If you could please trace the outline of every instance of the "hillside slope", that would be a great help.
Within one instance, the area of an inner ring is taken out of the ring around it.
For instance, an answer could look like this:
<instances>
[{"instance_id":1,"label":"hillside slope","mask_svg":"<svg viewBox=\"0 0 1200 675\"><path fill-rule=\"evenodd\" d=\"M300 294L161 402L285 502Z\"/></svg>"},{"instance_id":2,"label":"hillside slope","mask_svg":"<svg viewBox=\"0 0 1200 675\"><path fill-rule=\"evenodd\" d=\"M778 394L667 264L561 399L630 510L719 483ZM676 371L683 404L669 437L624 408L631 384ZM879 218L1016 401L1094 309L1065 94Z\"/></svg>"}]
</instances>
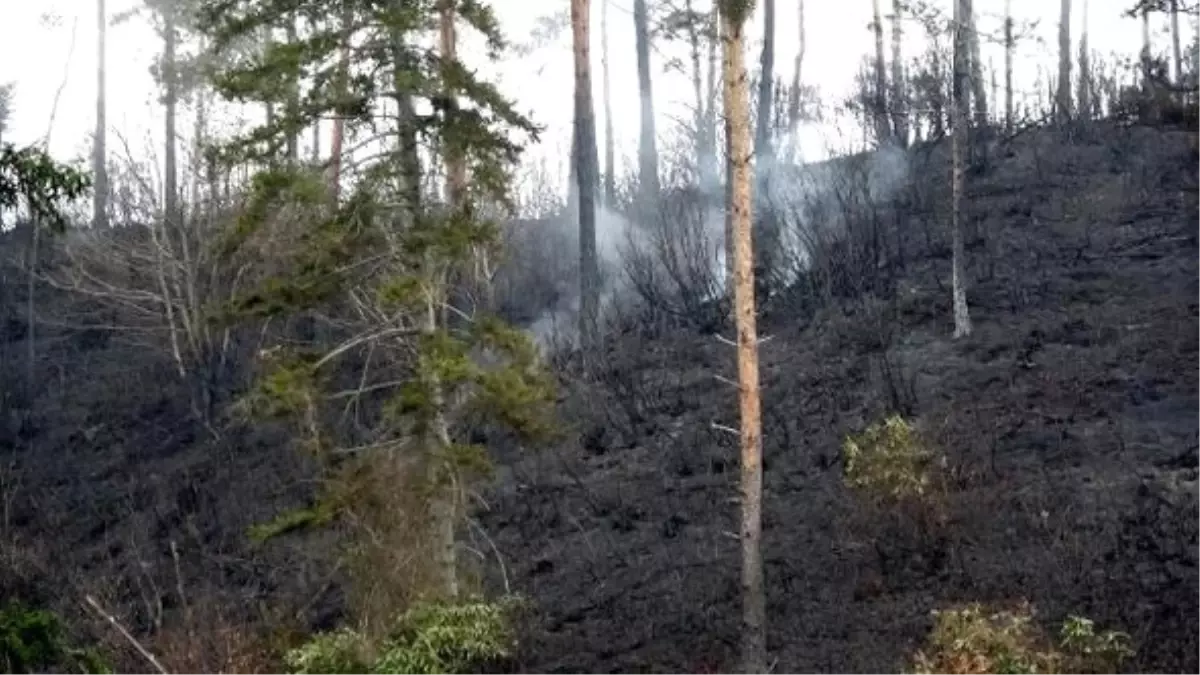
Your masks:
<instances>
[{"instance_id":1,"label":"hillside slope","mask_svg":"<svg viewBox=\"0 0 1200 675\"><path fill-rule=\"evenodd\" d=\"M764 312L762 360L766 436L765 533L770 650L778 671L889 671L900 667L931 625L930 610L958 601L1031 600L1049 623L1076 612L1132 634L1139 647L1136 670L1197 672L1197 163L1181 132L1099 127L1083 138L1036 130L1022 136L972 181L971 303L977 332L967 340L951 341L943 149L911 159L912 188L886 210L902 227L907 254L896 275L896 301L851 294L815 311L778 296ZM312 470L275 426L229 426L217 438L190 420L185 392L172 383L169 362L133 343L63 324L42 327L33 415L1 423L0 595L21 597L62 611L80 632L107 642L125 669L145 667L104 622L80 609L83 595L92 594L175 667L209 671L274 667L250 625L306 631L334 626L344 603L331 533L289 536L252 547L246 530L312 495ZM585 385L565 377L561 417L578 432L577 441L536 453L501 452L499 474L477 519L491 539L471 542L489 564L490 580L533 598L519 665L528 671L719 671L735 663L738 605L734 439L718 426L736 426L735 394L715 376L732 377L733 352L710 335L679 329L613 336L600 381ZM946 529L934 542L912 537L901 518L872 519L842 483L841 441L894 410L915 419L953 468ZM0 322L9 360L1 383L20 383L23 324L19 279L7 279ZM39 307L83 302L46 290ZM186 626L211 628L199 643Z\"/></svg>"},{"instance_id":2,"label":"hillside slope","mask_svg":"<svg viewBox=\"0 0 1200 675\"><path fill-rule=\"evenodd\" d=\"M976 332L970 339L952 341L944 228L908 262L897 305L859 299L808 317L780 310L767 314L762 349L766 445L764 533L771 651L780 672L895 672L931 626L930 610L960 601L1032 601L1048 623L1074 612L1131 633L1141 649L1135 669L1191 672L1197 668L1197 240L1196 161L1180 135L1139 129L1106 129L1092 138L1067 140L1048 130L1021 139L971 184L976 230L970 296ZM530 631L525 667L534 671L720 671L735 663L739 609L735 438L712 425L737 426L734 392L714 376L733 377L733 351L712 337L681 333L654 339L625 338L611 345L621 387L576 388L565 414L584 430L581 445L516 463L512 480L495 492L486 521L511 566L512 584L535 599L540 611ZM945 540L925 546L890 521L873 523L843 484L838 452L843 438L899 407L913 414L954 468ZM631 400L644 420L620 433ZM921 180L939 191L936 156Z\"/></svg>"}]
</instances>

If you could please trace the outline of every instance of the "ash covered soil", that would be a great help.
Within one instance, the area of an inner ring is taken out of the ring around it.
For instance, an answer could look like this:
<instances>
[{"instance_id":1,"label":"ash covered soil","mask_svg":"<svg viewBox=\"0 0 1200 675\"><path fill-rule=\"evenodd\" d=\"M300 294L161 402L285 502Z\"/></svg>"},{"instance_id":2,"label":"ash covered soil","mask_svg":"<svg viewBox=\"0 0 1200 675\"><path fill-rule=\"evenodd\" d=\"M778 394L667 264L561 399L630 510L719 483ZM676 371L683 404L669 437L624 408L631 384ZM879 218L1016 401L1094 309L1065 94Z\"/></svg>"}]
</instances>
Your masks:
<instances>
[{"instance_id":1,"label":"ash covered soil","mask_svg":"<svg viewBox=\"0 0 1200 675\"><path fill-rule=\"evenodd\" d=\"M857 297L800 317L781 300L766 308L760 326L765 431L764 546L770 653L779 672L896 672L932 627L931 610L958 602L1031 600L1047 625L1076 613L1131 633L1139 648L1136 671L1197 671L1197 166L1183 135L1139 129L1110 129L1083 141L1040 131L1018 140L971 183L971 338L952 340L946 224L933 224L932 244L914 244L894 304ZM740 612L736 437L713 425L737 426L735 392L716 377L735 378L733 350L712 336L679 330L615 341L600 385L571 387L562 408L580 431L580 443L513 462L482 516L509 565L510 584L537 601L525 641L523 667L531 671L718 672L735 666ZM949 523L937 542L915 539L890 520L865 516L860 502L844 487L839 452L842 439L897 409L912 415L950 465Z\"/></svg>"},{"instance_id":2,"label":"ash covered soil","mask_svg":"<svg viewBox=\"0 0 1200 675\"><path fill-rule=\"evenodd\" d=\"M1084 136L1036 129L995 150L988 168L971 177L967 236L973 336L951 340L947 170L943 146L912 153L911 184L880 212L901 241L902 260L889 262L893 293L845 292L816 304L785 292L765 303L760 328L765 442L764 536L770 651L777 672L889 672L901 667L932 625L930 610L958 602L1031 600L1048 626L1074 613L1131 634L1138 649L1132 671L1198 671L1197 496L1197 160L1184 132L1099 125ZM565 372L560 416L574 431L570 442L542 451L503 450L477 519L491 540L474 544L488 559L489 581L532 598L516 667L527 672L716 672L734 667L738 635L737 450L735 393L720 378L735 378L733 352L707 329L664 325L630 330L609 339L598 379L585 385ZM207 611L217 621L297 622L304 631L335 626L345 601L332 533L289 537L265 547L250 546L246 529L306 500L314 492L313 470L275 429L264 427L211 440L189 419L186 394L171 386L170 366L63 330L47 333L45 382L71 381L43 395L20 437L0 441L20 488L6 491L3 594L18 595L56 609L97 636L112 630L80 608L82 593L97 595L139 635L153 635L164 614ZM900 517L873 516L843 484L842 440L895 410L911 418L948 461L947 524L936 538L913 536ZM132 651L124 668L145 668Z\"/></svg>"}]
</instances>

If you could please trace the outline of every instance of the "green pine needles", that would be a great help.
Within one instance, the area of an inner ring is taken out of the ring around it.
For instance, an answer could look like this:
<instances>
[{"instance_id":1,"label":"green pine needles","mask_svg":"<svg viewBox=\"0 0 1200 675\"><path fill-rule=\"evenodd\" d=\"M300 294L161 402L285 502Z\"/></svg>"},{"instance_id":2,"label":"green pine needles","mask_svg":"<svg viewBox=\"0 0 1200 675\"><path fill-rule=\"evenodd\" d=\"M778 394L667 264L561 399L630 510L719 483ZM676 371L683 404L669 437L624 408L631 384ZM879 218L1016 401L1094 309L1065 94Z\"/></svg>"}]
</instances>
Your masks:
<instances>
[{"instance_id":1,"label":"green pine needles","mask_svg":"<svg viewBox=\"0 0 1200 675\"><path fill-rule=\"evenodd\" d=\"M378 648L370 646L357 631L344 629L320 635L286 655L287 664L297 673L445 673L472 672L511 655L516 642L509 627L512 613L520 608L521 600L507 596L496 603L475 599L453 604L421 603L400 615Z\"/></svg>"},{"instance_id":2,"label":"green pine needles","mask_svg":"<svg viewBox=\"0 0 1200 675\"><path fill-rule=\"evenodd\" d=\"M499 227L495 218L508 211L511 172L525 140L539 131L503 94L459 60L445 58L431 46L447 17L483 36L494 56L505 47L493 11L477 0L339 0L210 0L202 2L196 25L216 51L207 62L215 89L228 100L270 105L269 121L212 151L215 157L262 167L248 187L244 208L213 246L244 273L236 300L212 311L220 321L252 323L262 337L257 384L240 402L245 414L290 421L305 449L322 460L326 481L314 504L253 529L258 540L338 519L359 535L346 541L371 625L383 625L396 609L462 597L455 533L468 516L469 485L490 470L487 451L471 431L482 425L502 427L527 444L554 436L554 386L528 337L470 302L479 257L497 254ZM347 153L324 166L302 165L291 151L298 131L335 118L344 126ZM430 178L451 163L469 178L440 191ZM259 50L245 46L266 33L275 37ZM441 669L451 666L403 661L404 667ZM316 666L306 656L294 665L301 670ZM337 635L320 638L334 646Z\"/></svg>"}]
</instances>

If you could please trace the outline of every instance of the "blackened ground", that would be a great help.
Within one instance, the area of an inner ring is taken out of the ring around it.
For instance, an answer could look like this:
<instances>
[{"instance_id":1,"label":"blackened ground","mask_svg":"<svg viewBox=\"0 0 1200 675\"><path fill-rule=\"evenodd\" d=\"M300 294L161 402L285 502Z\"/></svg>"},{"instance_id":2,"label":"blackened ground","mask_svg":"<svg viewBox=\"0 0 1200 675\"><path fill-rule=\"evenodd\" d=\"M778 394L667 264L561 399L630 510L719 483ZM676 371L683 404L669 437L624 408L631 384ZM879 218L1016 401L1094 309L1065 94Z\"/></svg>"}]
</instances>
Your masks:
<instances>
[{"instance_id":1,"label":"blackened ground","mask_svg":"<svg viewBox=\"0 0 1200 675\"><path fill-rule=\"evenodd\" d=\"M762 358L766 466L764 533L770 652L779 672L896 672L931 628L930 610L957 602L1031 600L1048 628L1072 613L1132 634L1139 651L1131 670L1197 672L1197 165L1183 134L1109 127L1082 138L1041 131L1017 141L972 181L972 337L952 341L944 225L928 214L911 214L911 227L935 231L929 246L913 246L894 303L859 298L804 318L781 309L764 318ZM735 393L716 377L734 378L733 350L711 337L679 332L650 340L625 337L610 346L613 369L602 385L573 387L563 411L580 429L579 444L514 461L482 517L506 561L513 589L531 596L539 609L528 622L521 666L532 672L716 672L736 666L739 614L735 436L713 425L737 427ZM897 409L913 414L950 465L949 523L940 535L924 539L907 531L902 515L872 512L843 486L838 454L843 437ZM945 190L927 186L944 204Z\"/></svg>"},{"instance_id":2,"label":"blackened ground","mask_svg":"<svg viewBox=\"0 0 1200 675\"><path fill-rule=\"evenodd\" d=\"M1049 625L1073 612L1132 634L1140 647L1134 670L1197 672L1197 164L1183 133L1097 126L1086 136L1033 130L993 156L993 165L972 178L970 298L976 331L969 339L951 341L944 149L913 154L912 184L883 216L902 225L903 264L894 266L894 296L846 296L813 312L782 293L764 315L762 356L766 469L764 538L772 657L777 671L890 671L900 667L931 625L929 610L959 601L1031 600ZM283 537L266 547L251 546L246 528L303 503L314 491L313 473L279 428L228 425L217 439L195 424L166 359L103 332L45 324L41 328L33 414L0 422L0 598L18 596L63 612L82 639L103 640L126 672L147 665L81 598L91 594L172 666L197 672L275 670L280 662L262 646L287 644L286 632L330 628L344 603L333 533ZM561 416L578 431L578 441L550 450L505 457L478 519L491 539L475 541L500 587L503 576L537 606L524 624L520 666L529 671L721 671L734 666L739 615L735 438L720 428L737 426L734 391L716 377L733 378L733 352L714 337L680 330L613 338L597 385L566 385ZM844 488L838 456L842 439L895 409L911 414L949 461L948 526L934 538L914 535L901 515L870 510ZM23 380L23 278L0 278L0 392L11 405ZM41 289L38 310L95 315L86 301ZM23 250L12 233L0 233L0 253Z\"/></svg>"}]
</instances>

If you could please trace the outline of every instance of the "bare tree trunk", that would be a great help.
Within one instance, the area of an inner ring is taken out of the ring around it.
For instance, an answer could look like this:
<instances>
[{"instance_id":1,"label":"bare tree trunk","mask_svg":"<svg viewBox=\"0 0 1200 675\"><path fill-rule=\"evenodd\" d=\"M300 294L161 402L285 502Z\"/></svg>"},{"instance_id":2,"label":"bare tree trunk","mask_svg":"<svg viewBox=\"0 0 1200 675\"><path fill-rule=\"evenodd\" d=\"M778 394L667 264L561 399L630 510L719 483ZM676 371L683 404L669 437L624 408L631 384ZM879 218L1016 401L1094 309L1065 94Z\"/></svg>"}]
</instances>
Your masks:
<instances>
[{"instance_id":1,"label":"bare tree trunk","mask_svg":"<svg viewBox=\"0 0 1200 675\"><path fill-rule=\"evenodd\" d=\"M1058 120L1063 123L1069 121L1072 116L1071 75L1070 22L1070 0L1061 0L1061 11L1058 36L1059 56L1059 62L1058 79L1055 106Z\"/></svg>"},{"instance_id":2,"label":"bare tree trunk","mask_svg":"<svg viewBox=\"0 0 1200 675\"><path fill-rule=\"evenodd\" d=\"M299 137L300 128L297 123L300 105L299 98L300 94L299 90L300 84L298 80L289 82L288 95L286 105L287 129L286 142L286 157L289 164L293 166L298 162ZM286 19L287 24L285 30L286 39L289 45L295 44L298 39L294 16L289 15Z\"/></svg>"},{"instance_id":3,"label":"bare tree trunk","mask_svg":"<svg viewBox=\"0 0 1200 675\"><path fill-rule=\"evenodd\" d=\"M872 0L873 6L873 20L871 26L875 41L875 60L873 68L874 72L875 90L872 105L878 143L882 144L888 142L892 136L888 117L887 82L885 66L883 27L880 9L880 0Z\"/></svg>"},{"instance_id":4,"label":"bare tree trunk","mask_svg":"<svg viewBox=\"0 0 1200 675\"><path fill-rule=\"evenodd\" d=\"M734 246L733 194L733 174L734 176L731 119L727 111L724 115L724 167L725 171L724 194L725 217L724 222L725 248L725 294L732 310L732 303L734 284L734 267L735 263Z\"/></svg>"},{"instance_id":5,"label":"bare tree trunk","mask_svg":"<svg viewBox=\"0 0 1200 675\"><path fill-rule=\"evenodd\" d=\"M1142 47L1141 54L1143 85L1147 89L1151 86L1149 74L1151 53L1151 36L1149 24L1149 14L1148 7L1144 6L1141 13L1142 17Z\"/></svg>"},{"instance_id":6,"label":"bare tree trunk","mask_svg":"<svg viewBox=\"0 0 1200 675\"><path fill-rule=\"evenodd\" d=\"M611 97L608 38L608 2L601 2L601 59L603 75L603 98L605 139L604 152L605 164L604 187L604 205L609 208L614 208L616 200L615 175L615 146Z\"/></svg>"},{"instance_id":7,"label":"bare tree trunk","mask_svg":"<svg viewBox=\"0 0 1200 675\"><path fill-rule=\"evenodd\" d=\"M321 155L321 120L319 116L312 122L311 133L311 139L310 158L314 167L319 166ZM310 18L307 24L310 31L314 32L318 29L316 21Z\"/></svg>"},{"instance_id":8,"label":"bare tree trunk","mask_svg":"<svg viewBox=\"0 0 1200 675\"><path fill-rule=\"evenodd\" d=\"M634 0L634 15L641 125L640 129L638 154L639 160L639 183L642 209L658 203L660 188L656 142L656 128L654 114L653 89L650 68L650 58L648 16L646 0Z\"/></svg>"},{"instance_id":9,"label":"bare tree trunk","mask_svg":"<svg viewBox=\"0 0 1200 675\"><path fill-rule=\"evenodd\" d=\"M788 132L792 158L794 162L798 145L797 136L801 113L801 72L806 48L804 0L798 0L797 6L798 22L798 47L794 62L794 68L788 107Z\"/></svg>"},{"instance_id":10,"label":"bare tree trunk","mask_svg":"<svg viewBox=\"0 0 1200 675\"><path fill-rule=\"evenodd\" d=\"M732 201L733 197L732 186L733 167L732 162L732 133L730 129L730 118L728 114L722 114L724 170L724 269L725 273L724 294L731 311L733 306L734 254L733 249L734 243ZM715 37L722 43L722 70L724 67L724 55L721 12L721 5L719 1L713 3L712 17ZM710 69L710 85L715 84L717 78ZM710 104L710 109L715 121L716 111L715 105ZM710 86L710 101L715 98L715 90ZM713 55L710 51L710 68L713 64L712 59ZM726 93L722 87L722 96ZM712 126L715 134L716 125Z\"/></svg>"},{"instance_id":11,"label":"bare tree trunk","mask_svg":"<svg viewBox=\"0 0 1200 675\"><path fill-rule=\"evenodd\" d=\"M193 125L192 144L194 158L189 180L189 212L198 214L204 201L201 195L204 182L203 171L207 164L204 160L204 155L206 143L208 107L208 96L202 84L194 90L195 106ZM211 201L216 196L210 194L208 208L211 208ZM204 44L199 47L204 50Z\"/></svg>"},{"instance_id":12,"label":"bare tree trunk","mask_svg":"<svg viewBox=\"0 0 1200 675\"><path fill-rule=\"evenodd\" d=\"M343 157L343 151L345 131L345 117L339 112L335 112L331 134L328 176L331 198L336 205L340 197L340 182ZM350 66L351 17L348 11L342 15L342 42L339 56L338 77L338 89L339 95L344 96L348 86L349 70Z\"/></svg>"},{"instance_id":13,"label":"bare tree trunk","mask_svg":"<svg viewBox=\"0 0 1200 675\"><path fill-rule=\"evenodd\" d=\"M708 157L703 159L709 163L707 170L712 181L706 189L715 190L720 181L720 173L718 168L717 133L717 74L720 66L718 62L719 22L717 18L718 10L715 3L709 18L707 66L705 87L706 91L705 102L705 116L703 129L705 137L705 146L708 150Z\"/></svg>"},{"instance_id":14,"label":"bare tree trunk","mask_svg":"<svg viewBox=\"0 0 1200 675\"><path fill-rule=\"evenodd\" d=\"M450 464L436 457L433 463L437 465L431 478L437 483L447 483L431 495L431 515L434 521L435 537L435 564L441 576L443 598L456 599L459 594L457 546L457 523L462 496L462 487L457 473ZM439 0L439 50L444 69L457 60L456 20L457 0ZM444 191L444 199L451 208L461 208L466 197L466 169L464 158L447 148L444 155L446 173ZM442 384L436 374L430 374L430 404L433 412L430 426L439 452L448 449L452 443L445 414L445 402ZM433 334L440 326L439 319L445 299L447 279L443 276L429 282L427 294L428 305L424 332ZM449 481L439 477L443 471L449 474Z\"/></svg>"},{"instance_id":15,"label":"bare tree trunk","mask_svg":"<svg viewBox=\"0 0 1200 675\"><path fill-rule=\"evenodd\" d=\"M700 49L700 33L696 22L692 20L693 15L693 5L692 0L685 0L685 11L688 16L685 28L687 35L687 43L691 68L689 73L694 105L693 120L695 135L694 142L698 155L702 158L704 141L703 126L706 103L704 99L702 59Z\"/></svg>"},{"instance_id":16,"label":"bare tree trunk","mask_svg":"<svg viewBox=\"0 0 1200 675\"><path fill-rule=\"evenodd\" d=\"M892 13L891 39L892 57L892 79L891 102L893 126L893 130L897 143L902 147L908 147L909 126L907 100L907 90L904 75L902 48L902 15L903 7L902 0L893 0Z\"/></svg>"},{"instance_id":17,"label":"bare tree trunk","mask_svg":"<svg viewBox=\"0 0 1200 675\"><path fill-rule=\"evenodd\" d=\"M578 137L574 130L574 126L572 131L570 148L568 160L568 174L566 214L578 214L579 207L578 170L579 163L578 156Z\"/></svg>"},{"instance_id":18,"label":"bare tree trunk","mask_svg":"<svg viewBox=\"0 0 1200 675\"><path fill-rule=\"evenodd\" d=\"M966 207L966 183L967 119L969 115L968 94L968 72L969 28L967 22L969 0L954 0L954 56L952 98L952 265L952 292L955 338L967 336L971 334L971 324L965 291L963 230Z\"/></svg>"},{"instance_id":19,"label":"bare tree trunk","mask_svg":"<svg viewBox=\"0 0 1200 675\"><path fill-rule=\"evenodd\" d=\"M1173 82L1177 85L1183 86L1182 53L1179 20L1179 13L1178 0L1170 0L1170 7L1169 7L1173 55Z\"/></svg>"},{"instance_id":20,"label":"bare tree trunk","mask_svg":"<svg viewBox=\"0 0 1200 675\"><path fill-rule=\"evenodd\" d=\"M936 87L931 93L931 119L932 123L931 136L936 139L944 136L946 129L946 122L947 114L945 102L945 90L943 84L945 80L944 73L944 66L940 49L936 44L931 53L931 65L936 83Z\"/></svg>"},{"instance_id":21,"label":"bare tree trunk","mask_svg":"<svg viewBox=\"0 0 1200 675\"><path fill-rule=\"evenodd\" d=\"M269 51L273 48L274 40L273 29L269 27L263 29L260 37L264 53ZM265 105L266 126L273 129L276 124L276 109L273 101L268 101Z\"/></svg>"},{"instance_id":22,"label":"bare tree trunk","mask_svg":"<svg viewBox=\"0 0 1200 675\"><path fill-rule=\"evenodd\" d=\"M1013 61L1015 46L1011 8L1011 0L1005 0L1004 44L1005 56L1005 115L1004 122L1006 135L1011 135L1013 128Z\"/></svg>"},{"instance_id":23,"label":"bare tree trunk","mask_svg":"<svg viewBox=\"0 0 1200 675\"><path fill-rule=\"evenodd\" d=\"M39 258L40 225L35 218L31 218L29 224L30 231L27 249L26 328L25 339L26 353L25 394L26 418L31 417L35 406L34 400L35 394L37 347L36 329L37 325L35 306L36 277Z\"/></svg>"},{"instance_id":24,"label":"bare tree trunk","mask_svg":"<svg viewBox=\"0 0 1200 675\"><path fill-rule=\"evenodd\" d=\"M571 0L571 17L574 45L575 104L575 134L577 151L576 155L579 198L580 276L581 308L579 323L581 345L586 355L595 350L599 299L599 275L596 246L596 221L595 202L598 166L596 151L590 60L590 0Z\"/></svg>"},{"instance_id":25,"label":"bare tree trunk","mask_svg":"<svg viewBox=\"0 0 1200 675\"><path fill-rule=\"evenodd\" d=\"M974 123L976 128L982 130L987 127L989 119L989 112L985 82L983 76L977 25L973 7L974 0L968 0L966 7L968 13L967 24L970 54L970 73L972 96L975 103L974 112Z\"/></svg>"},{"instance_id":26,"label":"bare tree trunk","mask_svg":"<svg viewBox=\"0 0 1200 675\"><path fill-rule=\"evenodd\" d=\"M990 100L994 102L999 102L999 86L997 78L997 72L993 60L989 56L988 68L988 72L990 88Z\"/></svg>"},{"instance_id":27,"label":"bare tree trunk","mask_svg":"<svg viewBox=\"0 0 1200 675\"><path fill-rule=\"evenodd\" d=\"M165 109L164 190L164 214L168 230L180 226L178 203L177 164L177 133L176 129L178 98L178 89L176 47L177 42L175 10L168 4L164 10L164 38L163 73L165 88L164 105Z\"/></svg>"},{"instance_id":28,"label":"bare tree trunk","mask_svg":"<svg viewBox=\"0 0 1200 675\"><path fill-rule=\"evenodd\" d=\"M321 125L320 119L315 119L311 128L311 138L310 159L313 165L318 165L321 157L320 151Z\"/></svg>"},{"instance_id":29,"label":"bare tree trunk","mask_svg":"<svg viewBox=\"0 0 1200 675\"><path fill-rule=\"evenodd\" d=\"M428 477L431 487L429 507L433 533L433 561L439 577L441 600L456 600L460 591L458 575L457 540L457 525L461 488L459 477L453 466L439 455L451 447L452 443L444 413L445 405L442 383L436 374L431 374L429 383L430 403L433 413L430 428L432 445L428 457ZM432 335L438 328L445 278L433 280L427 292L426 312L423 329L426 335Z\"/></svg>"},{"instance_id":30,"label":"bare tree trunk","mask_svg":"<svg viewBox=\"0 0 1200 675\"><path fill-rule=\"evenodd\" d=\"M697 155L696 162L701 189L705 191L711 190L718 182L716 167L715 148L711 146L712 132L707 128L709 117L708 108L712 105L712 101L705 97L704 84L704 66L701 50L702 32L695 19L692 0L685 0L685 9L689 17L686 28L691 64L691 81L695 108L693 118L695 136L694 141Z\"/></svg>"},{"instance_id":31,"label":"bare tree trunk","mask_svg":"<svg viewBox=\"0 0 1200 675\"><path fill-rule=\"evenodd\" d=\"M743 0L722 0L722 28L724 47L724 104L731 138L732 162L732 218L734 234L734 296L741 431L741 519L742 571L741 586L743 607L742 624L742 669L749 673L767 673L765 597L761 548L762 444L752 231L753 181L751 174L751 145L748 86L743 57L744 22L752 4Z\"/></svg>"},{"instance_id":32,"label":"bare tree trunk","mask_svg":"<svg viewBox=\"0 0 1200 675\"><path fill-rule=\"evenodd\" d=\"M760 77L758 91L757 122L754 151L759 161L758 167L760 181L763 177L766 163L763 159L771 156L771 114L773 105L775 21L775 0L764 0L764 32L763 45L760 57Z\"/></svg>"},{"instance_id":33,"label":"bare tree trunk","mask_svg":"<svg viewBox=\"0 0 1200 675\"><path fill-rule=\"evenodd\" d=\"M1083 0L1082 21L1082 26L1079 43L1079 72L1077 82L1077 115L1080 120L1086 121L1090 119L1091 107L1091 74L1090 57L1088 43L1088 0Z\"/></svg>"},{"instance_id":34,"label":"bare tree trunk","mask_svg":"<svg viewBox=\"0 0 1200 675\"><path fill-rule=\"evenodd\" d=\"M107 171L106 138L107 129L106 116L106 40L107 14L105 0L97 0L97 65L96 69L97 83L95 129L94 131L92 165L94 184L92 225L96 228L106 228L108 224L108 194L109 190Z\"/></svg>"},{"instance_id":35,"label":"bare tree trunk","mask_svg":"<svg viewBox=\"0 0 1200 675\"><path fill-rule=\"evenodd\" d=\"M458 153L446 151L445 164L447 173L445 199L448 204L455 206L461 205L466 195L467 176L465 159ZM440 6L439 35L440 49L444 62L449 63L457 61L457 45L455 21L457 0L441 0Z\"/></svg>"}]
</instances>

